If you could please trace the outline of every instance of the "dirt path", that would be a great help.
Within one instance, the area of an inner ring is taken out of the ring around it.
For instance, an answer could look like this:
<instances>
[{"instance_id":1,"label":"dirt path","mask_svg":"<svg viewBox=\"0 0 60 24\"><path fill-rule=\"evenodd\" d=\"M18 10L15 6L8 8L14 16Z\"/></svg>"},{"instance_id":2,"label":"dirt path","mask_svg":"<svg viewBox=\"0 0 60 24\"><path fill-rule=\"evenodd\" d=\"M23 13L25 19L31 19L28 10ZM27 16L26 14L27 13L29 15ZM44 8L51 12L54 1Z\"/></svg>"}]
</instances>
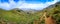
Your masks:
<instances>
[{"instance_id":1,"label":"dirt path","mask_svg":"<svg viewBox=\"0 0 60 24\"><path fill-rule=\"evenodd\" d=\"M39 20L35 20L33 23L35 24L39 24L43 19L44 16L46 18L44 18L45 20L45 24L56 24L56 21L51 17L53 16L49 16L47 19L46 14L45 12L43 15L43 16L41 16Z\"/></svg>"},{"instance_id":2,"label":"dirt path","mask_svg":"<svg viewBox=\"0 0 60 24\"><path fill-rule=\"evenodd\" d=\"M45 19L45 24L56 24L55 20L50 17L46 18Z\"/></svg>"},{"instance_id":3,"label":"dirt path","mask_svg":"<svg viewBox=\"0 0 60 24\"><path fill-rule=\"evenodd\" d=\"M47 17L46 14L47 13L44 13L45 19L45 24L56 24L56 22L53 18L52 16Z\"/></svg>"}]
</instances>

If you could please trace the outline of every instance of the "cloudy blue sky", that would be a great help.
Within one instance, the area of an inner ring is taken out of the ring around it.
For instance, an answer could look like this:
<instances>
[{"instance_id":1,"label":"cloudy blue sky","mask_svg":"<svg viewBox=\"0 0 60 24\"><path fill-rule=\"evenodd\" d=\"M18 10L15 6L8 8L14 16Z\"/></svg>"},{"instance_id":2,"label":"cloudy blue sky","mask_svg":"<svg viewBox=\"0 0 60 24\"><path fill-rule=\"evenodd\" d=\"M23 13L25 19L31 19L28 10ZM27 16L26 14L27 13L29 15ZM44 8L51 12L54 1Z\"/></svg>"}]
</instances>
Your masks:
<instances>
[{"instance_id":1,"label":"cloudy blue sky","mask_svg":"<svg viewBox=\"0 0 60 24\"><path fill-rule=\"evenodd\" d=\"M43 9L49 6L50 5L54 4L60 0L0 0L0 8L7 10L14 9L15 8L24 9L22 8L26 9L24 8L28 9L31 8L29 9L34 9L39 10Z\"/></svg>"}]
</instances>

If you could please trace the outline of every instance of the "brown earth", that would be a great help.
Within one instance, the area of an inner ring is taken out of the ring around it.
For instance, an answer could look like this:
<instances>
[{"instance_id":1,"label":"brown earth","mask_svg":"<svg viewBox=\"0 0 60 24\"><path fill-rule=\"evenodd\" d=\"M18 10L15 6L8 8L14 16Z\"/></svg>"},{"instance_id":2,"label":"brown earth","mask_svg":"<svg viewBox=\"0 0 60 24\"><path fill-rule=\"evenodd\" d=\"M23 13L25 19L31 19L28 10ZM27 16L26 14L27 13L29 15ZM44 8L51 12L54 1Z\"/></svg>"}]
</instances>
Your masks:
<instances>
[{"instance_id":1,"label":"brown earth","mask_svg":"<svg viewBox=\"0 0 60 24\"><path fill-rule=\"evenodd\" d=\"M53 18L52 16L46 17L46 14L45 12L44 15L42 17L41 16L38 22L37 20L32 23L36 24L41 23L39 21L42 21L43 17L45 17L44 20L45 18L45 24L56 24L56 22Z\"/></svg>"},{"instance_id":2,"label":"brown earth","mask_svg":"<svg viewBox=\"0 0 60 24\"><path fill-rule=\"evenodd\" d=\"M51 17L47 17L49 18L45 18L45 24L56 24L56 21Z\"/></svg>"}]
</instances>

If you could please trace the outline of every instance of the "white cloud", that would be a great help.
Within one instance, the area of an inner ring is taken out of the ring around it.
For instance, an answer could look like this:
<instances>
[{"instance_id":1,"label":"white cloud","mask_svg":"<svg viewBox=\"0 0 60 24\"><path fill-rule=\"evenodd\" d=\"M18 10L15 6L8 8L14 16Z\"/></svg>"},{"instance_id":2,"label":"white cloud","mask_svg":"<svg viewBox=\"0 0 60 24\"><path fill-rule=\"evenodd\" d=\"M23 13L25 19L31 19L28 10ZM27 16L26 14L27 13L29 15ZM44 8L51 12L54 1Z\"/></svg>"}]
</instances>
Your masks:
<instances>
[{"instance_id":1,"label":"white cloud","mask_svg":"<svg viewBox=\"0 0 60 24\"><path fill-rule=\"evenodd\" d=\"M8 3L0 3L0 7L4 9L8 9L9 8L10 10L10 7Z\"/></svg>"},{"instance_id":2,"label":"white cloud","mask_svg":"<svg viewBox=\"0 0 60 24\"><path fill-rule=\"evenodd\" d=\"M37 4L31 4L27 3L21 4L23 5L18 8L26 8L37 9L42 9L50 5L54 4L59 0L55 0L55 1L43 3Z\"/></svg>"},{"instance_id":3,"label":"white cloud","mask_svg":"<svg viewBox=\"0 0 60 24\"><path fill-rule=\"evenodd\" d=\"M12 0L8 0L11 2L9 3L0 3L0 8L2 8L8 10L15 8L19 8L19 9L23 8L27 8L36 9L42 9L50 5L54 4L59 0L55 0L51 2L42 3L36 4L31 4L27 3L24 1L20 1L17 3L16 3Z\"/></svg>"}]
</instances>

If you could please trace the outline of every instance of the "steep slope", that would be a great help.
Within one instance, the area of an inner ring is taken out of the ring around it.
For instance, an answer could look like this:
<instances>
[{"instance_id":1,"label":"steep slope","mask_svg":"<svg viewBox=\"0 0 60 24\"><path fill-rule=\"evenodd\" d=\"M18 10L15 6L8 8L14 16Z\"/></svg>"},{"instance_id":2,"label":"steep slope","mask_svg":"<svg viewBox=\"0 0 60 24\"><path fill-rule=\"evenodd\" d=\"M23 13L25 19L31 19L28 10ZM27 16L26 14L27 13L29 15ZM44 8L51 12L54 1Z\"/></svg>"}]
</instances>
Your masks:
<instances>
[{"instance_id":1,"label":"steep slope","mask_svg":"<svg viewBox=\"0 0 60 24\"><path fill-rule=\"evenodd\" d=\"M57 3L50 6L38 12L37 11L37 15L41 15L40 16L39 20L35 21L35 23L39 24L44 24L46 19L47 22L46 24L51 24L49 23L53 24L54 23L50 23L54 21L58 24L60 24L60 2L57 2ZM45 19L44 17L46 16L48 18ZM39 22L37 23L37 21L41 21ZM43 14L46 13L45 15ZM41 18L42 16L43 18ZM51 17L50 18L50 16L51 16ZM50 22L50 20L51 20L51 21Z\"/></svg>"}]
</instances>

